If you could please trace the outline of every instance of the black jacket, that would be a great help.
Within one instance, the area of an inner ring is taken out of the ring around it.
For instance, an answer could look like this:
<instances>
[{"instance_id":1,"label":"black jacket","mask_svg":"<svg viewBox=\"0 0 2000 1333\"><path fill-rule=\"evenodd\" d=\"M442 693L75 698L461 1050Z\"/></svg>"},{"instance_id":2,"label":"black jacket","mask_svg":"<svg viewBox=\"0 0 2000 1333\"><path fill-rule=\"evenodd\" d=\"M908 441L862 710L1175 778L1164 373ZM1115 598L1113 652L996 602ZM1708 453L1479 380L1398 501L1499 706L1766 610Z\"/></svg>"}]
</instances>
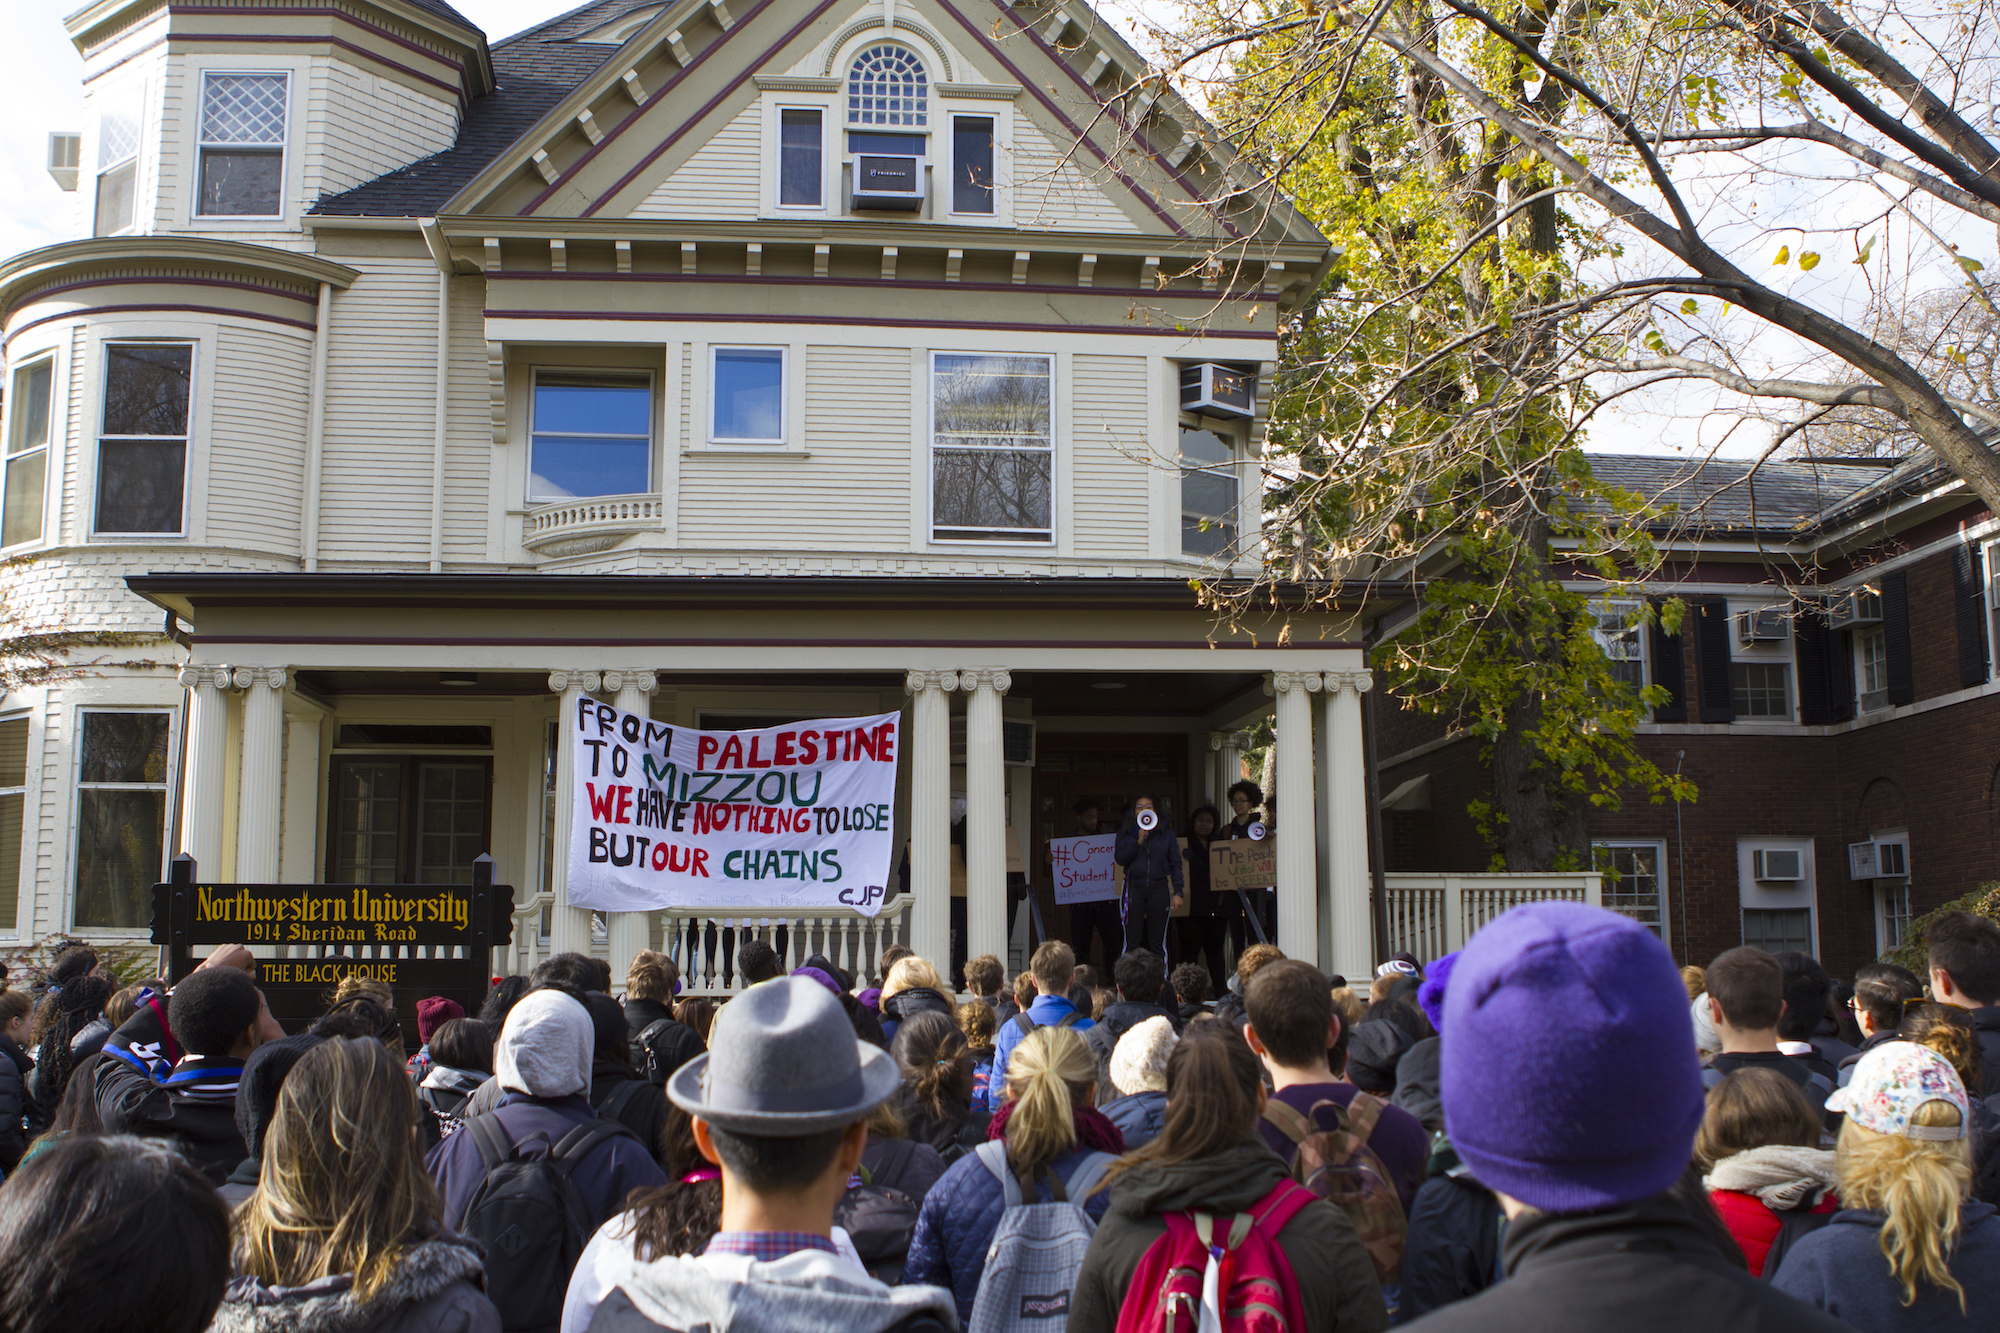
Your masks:
<instances>
[{"instance_id":1,"label":"black jacket","mask_svg":"<svg viewBox=\"0 0 2000 1333\"><path fill-rule=\"evenodd\" d=\"M957 1114L940 1115L928 1104L917 1101L906 1086L899 1094L898 1111L904 1123L906 1136L911 1142L927 1144L938 1152L948 1166L986 1141L991 1114L983 1109L966 1108Z\"/></svg>"},{"instance_id":2,"label":"black jacket","mask_svg":"<svg viewBox=\"0 0 2000 1333\"><path fill-rule=\"evenodd\" d=\"M671 1021L673 1017L670 1005L657 1000L627 998L622 1002L630 1037L635 1039L652 1023L663 1019Z\"/></svg>"},{"instance_id":3,"label":"black jacket","mask_svg":"<svg viewBox=\"0 0 2000 1333\"><path fill-rule=\"evenodd\" d=\"M1475 1297L1437 1309L1410 1326L1435 1333L1691 1333L1852 1333L1848 1326L1777 1290L1727 1260L1716 1243L1672 1197L1664 1194L1600 1212L1571 1215L1525 1213L1510 1224L1501 1248L1506 1279Z\"/></svg>"},{"instance_id":4,"label":"black jacket","mask_svg":"<svg viewBox=\"0 0 2000 1333\"><path fill-rule=\"evenodd\" d=\"M1421 1040L1404 1053L1396 1067L1396 1085L1390 1101L1414 1116L1434 1135L1444 1130L1444 1120L1441 1097L1441 1040L1434 1036Z\"/></svg>"},{"instance_id":5,"label":"black jacket","mask_svg":"<svg viewBox=\"0 0 2000 1333\"><path fill-rule=\"evenodd\" d=\"M1111 1060L1118 1041L1136 1026L1152 1017L1164 1017L1177 1032L1181 1026L1179 1015L1161 1006L1126 1000L1121 1000L1108 1006L1100 1019L1082 1034L1097 1061L1099 1070L1098 1101L1102 1104L1129 1090L1121 1089L1114 1093L1110 1072Z\"/></svg>"},{"instance_id":6,"label":"black jacket","mask_svg":"<svg viewBox=\"0 0 2000 1333\"><path fill-rule=\"evenodd\" d=\"M1126 885L1132 891L1158 890L1169 885L1174 893L1182 892L1184 881L1182 855L1176 836L1163 820L1150 832L1143 843L1139 841L1136 815L1129 815L1116 836L1114 860L1126 870Z\"/></svg>"},{"instance_id":7,"label":"black jacket","mask_svg":"<svg viewBox=\"0 0 2000 1333\"><path fill-rule=\"evenodd\" d=\"M176 1142L189 1161L218 1187L249 1154L235 1119L235 1083L242 1069L239 1061L188 1056L175 1066L166 1086L156 1083L124 1057L115 1054L99 1060L94 1070L96 1107L107 1134L127 1134Z\"/></svg>"},{"instance_id":8,"label":"black jacket","mask_svg":"<svg viewBox=\"0 0 2000 1333\"><path fill-rule=\"evenodd\" d=\"M883 1033L891 1041L903 1021L920 1012L937 1012L949 1019L955 1019L955 1010L950 1000L936 990L928 987L910 987L881 1001L880 1020Z\"/></svg>"},{"instance_id":9,"label":"black jacket","mask_svg":"<svg viewBox=\"0 0 2000 1333\"><path fill-rule=\"evenodd\" d=\"M1076 1285L1066 1333L1111 1333L1145 1251L1167 1231L1161 1213L1196 1210L1227 1215L1250 1210L1288 1175L1285 1164L1259 1140L1250 1145L1194 1161L1134 1167L1111 1186L1110 1205L1089 1245ZM1388 1314L1368 1255L1344 1210L1317 1199L1293 1217L1277 1236L1298 1280L1307 1333L1371 1333L1388 1328Z\"/></svg>"},{"instance_id":10,"label":"black jacket","mask_svg":"<svg viewBox=\"0 0 2000 1333\"><path fill-rule=\"evenodd\" d=\"M0 1176L11 1175L27 1148L26 1120L30 1110L25 1079L33 1063L24 1051L10 1039L0 1035Z\"/></svg>"},{"instance_id":11,"label":"black jacket","mask_svg":"<svg viewBox=\"0 0 2000 1333\"><path fill-rule=\"evenodd\" d=\"M1190 832L1185 857L1189 912L1192 917L1206 917L1215 915L1218 905L1216 896L1212 889L1210 847L1215 840L1227 840L1219 831L1204 842Z\"/></svg>"},{"instance_id":12,"label":"black jacket","mask_svg":"<svg viewBox=\"0 0 2000 1333\"><path fill-rule=\"evenodd\" d=\"M649 1083L630 1066L616 1060L599 1057L593 1060L591 1085L588 1096L590 1106L605 1118L615 1120L633 1132L657 1161L661 1157L666 1108L665 1094L660 1086Z\"/></svg>"},{"instance_id":13,"label":"black jacket","mask_svg":"<svg viewBox=\"0 0 2000 1333\"><path fill-rule=\"evenodd\" d=\"M1407 1320L1479 1294L1500 1280L1500 1251L1506 1223L1501 1206L1493 1193L1466 1173L1431 1177L1419 1190L1409 1213L1401 1297L1401 1314Z\"/></svg>"},{"instance_id":14,"label":"black jacket","mask_svg":"<svg viewBox=\"0 0 2000 1333\"><path fill-rule=\"evenodd\" d=\"M631 1050L634 1067L655 1084L663 1086L666 1079L688 1062L708 1049L698 1031L669 1017L649 1024L634 1034Z\"/></svg>"},{"instance_id":15,"label":"black jacket","mask_svg":"<svg viewBox=\"0 0 2000 1333\"><path fill-rule=\"evenodd\" d=\"M2000 1004L1971 1011L1971 1018L1981 1047L1983 1088L1981 1095L1987 1097L2000 1096Z\"/></svg>"}]
</instances>

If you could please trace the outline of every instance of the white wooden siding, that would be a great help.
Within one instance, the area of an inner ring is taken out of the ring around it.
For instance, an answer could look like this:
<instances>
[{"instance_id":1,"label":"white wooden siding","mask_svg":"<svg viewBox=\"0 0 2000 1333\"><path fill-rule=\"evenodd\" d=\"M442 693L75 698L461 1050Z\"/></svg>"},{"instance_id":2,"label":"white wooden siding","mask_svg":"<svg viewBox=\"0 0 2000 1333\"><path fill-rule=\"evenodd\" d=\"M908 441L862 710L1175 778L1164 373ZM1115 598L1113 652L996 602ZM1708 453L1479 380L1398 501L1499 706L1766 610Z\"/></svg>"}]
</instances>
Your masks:
<instances>
[{"instance_id":1,"label":"white wooden siding","mask_svg":"<svg viewBox=\"0 0 2000 1333\"><path fill-rule=\"evenodd\" d=\"M1146 375L1149 361L1144 357L1077 354L1072 360L1071 409L1074 437L1069 443L1073 481L1073 551L1082 558L1143 558L1149 554L1150 473Z\"/></svg>"},{"instance_id":2,"label":"white wooden siding","mask_svg":"<svg viewBox=\"0 0 2000 1333\"><path fill-rule=\"evenodd\" d=\"M630 213L634 218L751 221L759 216L761 158L761 111L755 102L740 111Z\"/></svg>"},{"instance_id":3,"label":"white wooden siding","mask_svg":"<svg viewBox=\"0 0 2000 1333\"><path fill-rule=\"evenodd\" d=\"M455 104L419 93L340 60L315 61L309 82L310 100L305 108L295 108L294 115L305 112L306 135L293 134L294 143L304 143L307 152L305 196L309 202L325 194L339 193L453 146L459 118Z\"/></svg>"},{"instance_id":4,"label":"white wooden siding","mask_svg":"<svg viewBox=\"0 0 2000 1333\"><path fill-rule=\"evenodd\" d=\"M1099 161L1086 151L1068 144L1068 153L1022 113L1015 112L1013 173L1015 223L1023 229L1138 233L1142 229L1106 195L1106 189L1125 189Z\"/></svg>"},{"instance_id":5,"label":"white wooden siding","mask_svg":"<svg viewBox=\"0 0 2000 1333\"><path fill-rule=\"evenodd\" d=\"M89 530L89 519L79 511L84 490L81 473L84 458L95 459L95 422L89 419L88 377L96 368L86 367L84 354L87 344L87 326L81 321L71 331L67 356L58 363L68 374L67 428L63 441L61 474L58 488L47 498L53 512L45 516L44 532L51 540L70 541Z\"/></svg>"},{"instance_id":6,"label":"white wooden siding","mask_svg":"<svg viewBox=\"0 0 2000 1333\"><path fill-rule=\"evenodd\" d=\"M454 280L450 310L450 359L445 470L443 559L447 562L484 562L488 554L489 489L496 460L506 456L491 443L489 370L483 332L483 282L475 277Z\"/></svg>"},{"instance_id":7,"label":"white wooden siding","mask_svg":"<svg viewBox=\"0 0 2000 1333\"><path fill-rule=\"evenodd\" d=\"M908 550L910 546L910 354L904 349L807 346L804 357L805 442L811 458L733 457L702 454L681 458L678 522L682 546L814 550Z\"/></svg>"},{"instance_id":8,"label":"white wooden siding","mask_svg":"<svg viewBox=\"0 0 2000 1333\"><path fill-rule=\"evenodd\" d=\"M210 542L280 553L296 552L300 538L312 335L266 326L247 328L224 322L217 329L214 403L208 413L207 535Z\"/></svg>"},{"instance_id":9,"label":"white wooden siding","mask_svg":"<svg viewBox=\"0 0 2000 1333\"><path fill-rule=\"evenodd\" d=\"M327 405L322 481L321 558L325 561L388 563L429 560L430 545L436 343L437 269L428 259L373 258L353 263L366 270L350 289L334 296L334 337L328 362Z\"/></svg>"}]
</instances>

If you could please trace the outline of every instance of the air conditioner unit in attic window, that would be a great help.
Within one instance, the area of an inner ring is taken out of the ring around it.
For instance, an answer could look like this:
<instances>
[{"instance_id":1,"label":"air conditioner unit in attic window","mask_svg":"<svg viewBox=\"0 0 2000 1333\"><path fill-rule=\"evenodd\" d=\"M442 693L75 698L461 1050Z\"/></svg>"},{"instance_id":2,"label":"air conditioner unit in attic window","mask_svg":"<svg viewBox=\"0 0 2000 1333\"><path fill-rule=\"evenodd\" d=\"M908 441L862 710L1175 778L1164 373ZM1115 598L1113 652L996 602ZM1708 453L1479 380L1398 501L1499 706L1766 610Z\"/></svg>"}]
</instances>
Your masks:
<instances>
[{"instance_id":1,"label":"air conditioner unit in attic window","mask_svg":"<svg viewBox=\"0 0 2000 1333\"><path fill-rule=\"evenodd\" d=\"M1828 610L1831 626L1836 629L1856 628L1880 623L1883 618L1879 593L1864 587L1838 595L1829 603Z\"/></svg>"},{"instance_id":2,"label":"air conditioner unit in attic window","mask_svg":"<svg viewBox=\"0 0 2000 1333\"><path fill-rule=\"evenodd\" d=\"M1849 844L1850 876L1853 880L1896 879L1908 878L1909 873L1908 847L1906 836L1898 836Z\"/></svg>"},{"instance_id":3,"label":"air conditioner unit in attic window","mask_svg":"<svg viewBox=\"0 0 2000 1333\"><path fill-rule=\"evenodd\" d=\"M1736 616L1737 637L1740 645L1748 645L1759 642L1782 642L1789 637L1785 614L1781 609L1771 608L1738 612Z\"/></svg>"},{"instance_id":4,"label":"air conditioner unit in attic window","mask_svg":"<svg viewBox=\"0 0 2000 1333\"><path fill-rule=\"evenodd\" d=\"M1803 879L1803 853L1796 849L1754 849L1752 855L1753 879L1760 883L1777 882L1796 882Z\"/></svg>"},{"instance_id":5,"label":"air conditioner unit in attic window","mask_svg":"<svg viewBox=\"0 0 2000 1333\"><path fill-rule=\"evenodd\" d=\"M925 190L924 159L917 155L858 153L853 161L852 204L855 209L916 211L922 207Z\"/></svg>"},{"instance_id":6,"label":"air conditioner unit in attic window","mask_svg":"<svg viewBox=\"0 0 2000 1333\"><path fill-rule=\"evenodd\" d=\"M1183 366L1180 381L1180 405L1183 411L1235 418L1249 418L1255 415L1256 374L1213 363Z\"/></svg>"}]
</instances>

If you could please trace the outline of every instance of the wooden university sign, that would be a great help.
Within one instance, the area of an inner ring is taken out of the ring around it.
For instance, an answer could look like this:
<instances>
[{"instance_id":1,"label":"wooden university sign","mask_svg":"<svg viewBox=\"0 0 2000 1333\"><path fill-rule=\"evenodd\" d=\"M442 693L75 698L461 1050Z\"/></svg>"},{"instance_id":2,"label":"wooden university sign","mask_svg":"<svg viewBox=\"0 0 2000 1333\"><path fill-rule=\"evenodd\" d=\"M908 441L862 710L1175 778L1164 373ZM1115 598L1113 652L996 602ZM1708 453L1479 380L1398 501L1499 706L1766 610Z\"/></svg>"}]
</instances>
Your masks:
<instances>
[{"instance_id":1,"label":"wooden university sign","mask_svg":"<svg viewBox=\"0 0 2000 1333\"><path fill-rule=\"evenodd\" d=\"M492 884L493 859L484 855L475 860L471 885L289 884L223 884L198 882L193 857L183 854L173 860L169 881L155 885L151 942L166 947L170 981L178 981L194 969L193 947L207 945L281 946L296 956L258 959L258 981L274 1017L294 1027L323 1013L335 987L349 974L372 978L392 988L400 1021L413 1034L418 1000L435 995L457 1001L470 1016L477 1013L489 985L492 949L511 943L513 889Z\"/></svg>"}]
</instances>

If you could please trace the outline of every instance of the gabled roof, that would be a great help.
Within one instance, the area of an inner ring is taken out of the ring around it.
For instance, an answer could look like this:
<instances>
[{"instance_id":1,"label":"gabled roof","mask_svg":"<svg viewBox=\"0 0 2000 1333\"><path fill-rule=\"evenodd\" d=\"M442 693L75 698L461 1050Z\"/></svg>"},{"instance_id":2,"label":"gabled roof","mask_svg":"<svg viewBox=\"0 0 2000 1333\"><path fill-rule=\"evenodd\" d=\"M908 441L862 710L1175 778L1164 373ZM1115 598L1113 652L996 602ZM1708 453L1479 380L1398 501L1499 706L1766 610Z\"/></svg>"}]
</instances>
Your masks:
<instances>
[{"instance_id":1,"label":"gabled roof","mask_svg":"<svg viewBox=\"0 0 2000 1333\"><path fill-rule=\"evenodd\" d=\"M1950 475L1926 449L1904 459L1828 460L1801 458L1768 460L1591 453L1588 458L1596 480L1637 494L1654 506L1673 508L1656 526L1714 535L1732 532L1800 536L1827 531L1835 525L1933 485Z\"/></svg>"}]
</instances>

